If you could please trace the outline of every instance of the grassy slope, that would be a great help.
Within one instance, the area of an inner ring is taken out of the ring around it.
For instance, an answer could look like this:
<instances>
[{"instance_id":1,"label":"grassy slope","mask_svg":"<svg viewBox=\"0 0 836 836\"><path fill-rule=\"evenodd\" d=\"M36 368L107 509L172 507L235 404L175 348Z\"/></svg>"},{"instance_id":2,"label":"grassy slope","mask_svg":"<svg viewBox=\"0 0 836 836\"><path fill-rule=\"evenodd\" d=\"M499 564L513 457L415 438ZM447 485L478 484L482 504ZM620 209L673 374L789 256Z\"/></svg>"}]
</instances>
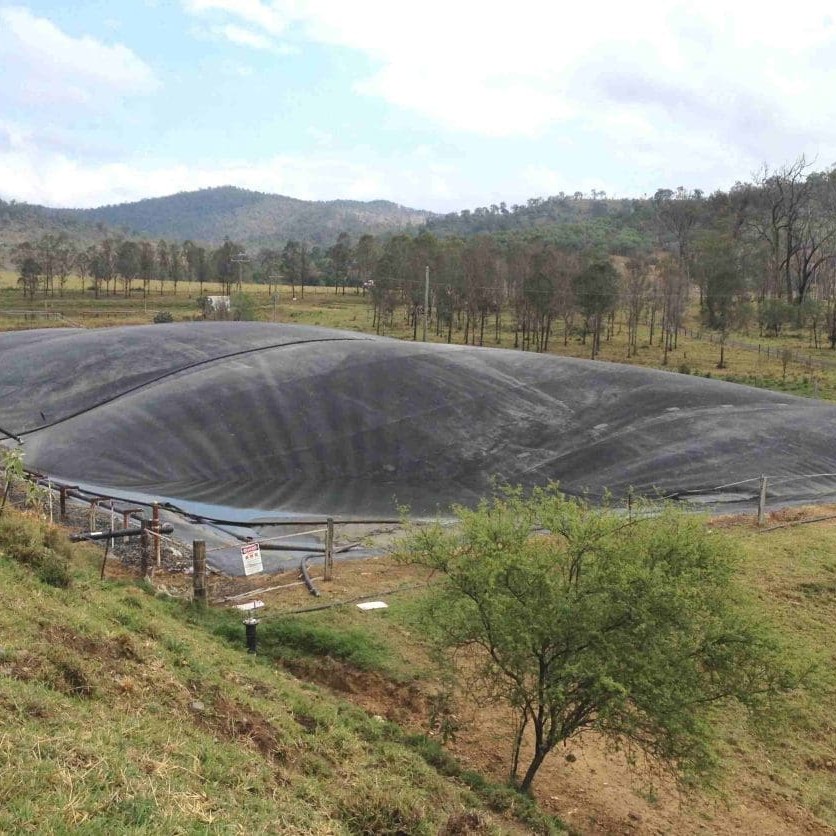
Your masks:
<instances>
[{"instance_id":1,"label":"grassy slope","mask_svg":"<svg viewBox=\"0 0 836 836\"><path fill-rule=\"evenodd\" d=\"M462 781L449 778L460 770L434 747L275 668L267 654L253 659L241 650L239 617L226 612L199 613L180 602L160 599L141 586L98 580L91 551L74 553L71 586L63 590L46 584L12 556L38 552L46 529L7 508L0 526L0 711L0 832L165 833L437 833L450 819L469 811L502 832L518 832L521 825L486 811L485 803ZM351 636L335 650L362 665L383 663L387 654L378 646L364 647L363 637ZM536 818L528 806L501 792L496 807L518 806ZM284 635L283 642L317 648L306 628L302 638ZM329 649L329 630L319 629L319 652ZM276 634L265 624L263 636L280 650ZM48 542L62 552L61 539L48 534ZM223 639L225 632L237 636L234 645Z\"/></svg>"},{"instance_id":2,"label":"grassy slope","mask_svg":"<svg viewBox=\"0 0 836 836\"><path fill-rule=\"evenodd\" d=\"M300 605L275 594L260 627L260 654L256 659L243 653L239 615L215 609L205 614L132 583L98 580L95 563L100 551L91 547L73 552L71 588L50 587L15 559L21 541L43 539L43 527L7 510L0 522L0 708L6 721L0 728L0 832L224 832L337 833L436 832L453 816L471 812L500 832L542 830L534 813L515 796L459 768L436 744L411 734L428 719L404 703L403 712L387 711L419 690L433 691L423 643L411 624L411 596L402 593L373 618L350 607L285 617L281 610ZM836 524L818 524L760 534L749 522L727 527L743 551L742 576L764 612L805 656L818 659L820 667L807 692L793 696L779 720L780 735L760 738L737 716L727 716L720 736L729 779L721 789L737 804L725 813L708 796L685 800L677 814L633 801L648 823L680 833L702 821L722 833L743 808L764 805L795 825L814 818L836 827L836 767L834 763L836 700L832 631L836 610ZM475 718L460 730L456 747L465 763L503 778L508 740L482 739L483 708L461 705L461 716ZM377 683L378 711L404 719L405 729L373 717L305 679L329 682L367 708L375 703L369 688ZM558 756L536 783L537 797L546 802L564 792ZM606 815L608 793L595 802ZM353 564L337 572L369 572ZM50 536L54 549L63 550L60 538ZM509 807L529 825L510 819Z\"/></svg>"},{"instance_id":3,"label":"grassy slope","mask_svg":"<svg viewBox=\"0 0 836 836\"><path fill-rule=\"evenodd\" d=\"M831 520L824 523L785 528L762 533L748 526L733 532L744 548L743 579L755 594L766 615L793 642L800 653L807 654L819 664L807 692L796 695L786 708L778 740L755 741L731 727L726 732L727 754L736 761L736 769L750 785L760 785L763 791L785 800L788 805L797 804L836 828L836 649L833 640L836 617L836 524ZM801 511L776 512L776 518L793 517Z\"/></svg>"}]
</instances>

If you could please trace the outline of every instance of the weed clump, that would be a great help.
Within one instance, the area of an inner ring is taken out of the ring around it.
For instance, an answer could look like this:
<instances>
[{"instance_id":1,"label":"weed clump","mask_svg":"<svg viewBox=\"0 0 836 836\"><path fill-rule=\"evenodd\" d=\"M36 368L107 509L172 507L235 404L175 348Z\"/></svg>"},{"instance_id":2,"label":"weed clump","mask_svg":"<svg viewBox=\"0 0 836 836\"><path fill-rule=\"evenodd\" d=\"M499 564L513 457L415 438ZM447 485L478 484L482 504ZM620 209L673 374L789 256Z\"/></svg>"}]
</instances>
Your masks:
<instances>
[{"instance_id":1,"label":"weed clump","mask_svg":"<svg viewBox=\"0 0 836 836\"><path fill-rule=\"evenodd\" d=\"M35 519L20 514L8 515L0 516L0 554L30 568L42 582L54 587L65 588L70 587L71 579L69 569L71 550L69 542L57 528L48 526Z\"/></svg>"},{"instance_id":2,"label":"weed clump","mask_svg":"<svg viewBox=\"0 0 836 836\"><path fill-rule=\"evenodd\" d=\"M338 806L338 815L348 832L360 836L375 834L416 834L434 834L438 831L429 819L419 794L396 785L385 787L369 779L362 782L343 797Z\"/></svg>"}]
</instances>

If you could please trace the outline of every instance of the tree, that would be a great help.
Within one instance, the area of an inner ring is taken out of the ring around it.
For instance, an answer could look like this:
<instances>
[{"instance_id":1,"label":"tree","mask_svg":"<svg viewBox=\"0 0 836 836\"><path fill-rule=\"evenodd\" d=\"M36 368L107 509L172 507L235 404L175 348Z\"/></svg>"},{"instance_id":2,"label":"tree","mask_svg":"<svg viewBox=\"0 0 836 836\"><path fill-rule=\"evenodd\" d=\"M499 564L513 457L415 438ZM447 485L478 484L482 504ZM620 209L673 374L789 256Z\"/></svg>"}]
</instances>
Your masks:
<instances>
[{"instance_id":1,"label":"tree","mask_svg":"<svg viewBox=\"0 0 836 836\"><path fill-rule=\"evenodd\" d=\"M779 296L786 292L787 301L793 301L794 292L793 279L793 259L801 245L803 220L810 202L812 189L808 176L810 166L803 154L791 164L773 172L765 165L752 186L746 186L736 190L735 198L741 205L746 230L766 245L769 253L769 264L773 282L772 291Z\"/></svg>"},{"instance_id":2,"label":"tree","mask_svg":"<svg viewBox=\"0 0 836 836\"><path fill-rule=\"evenodd\" d=\"M282 270L286 281L290 282L291 288L291 295L292 299L296 299L296 285L302 283L302 247L298 241L291 239L286 242L281 254L281 258Z\"/></svg>"},{"instance_id":3,"label":"tree","mask_svg":"<svg viewBox=\"0 0 836 836\"><path fill-rule=\"evenodd\" d=\"M120 244L117 252L116 261L116 272L123 278L124 294L126 298L130 296L131 286L132 282L140 276L141 264L141 251L139 245L134 241L125 241Z\"/></svg>"},{"instance_id":4,"label":"tree","mask_svg":"<svg viewBox=\"0 0 836 836\"><path fill-rule=\"evenodd\" d=\"M199 284L199 295L203 297L204 285L210 278L210 262L207 256L205 248L201 247L196 247L196 278Z\"/></svg>"},{"instance_id":5,"label":"tree","mask_svg":"<svg viewBox=\"0 0 836 836\"><path fill-rule=\"evenodd\" d=\"M28 243L19 247L14 257L19 273L18 283L23 288L24 298L28 295L33 300L43 273L42 266L34 254L34 251Z\"/></svg>"},{"instance_id":6,"label":"tree","mask_svg":"<svg viewBox=\"0 0 836 836\"><path fill-rule=\"evenodd\" d=\"M191 282L197 278L199 263L199 248L192 240L185 240L182 245L182 250L185 272L185 277L189 285L189 292L191 292Z\"/></svg>"},{"instance_id":7,"label":"tree","mask_svg":"<svg viewBox=\"0 0 836 836\"><path fill-rule=\"evenodd\" d=\"M231 300L231 310L232 318L236 321L255 321L257 318L257 310L254 298L246 293L239 292L232 295Z\"/></svg>"},{"instance_id":8,"label":"tree","mask_svg":"<svg viewBox=\"0 0 836 836\"><path fill-rule=\"evenodd\" d=\"M165 281L169 274L170 264L169 248L168 244L164 239L159 239L156 249L156 259L159 284L159 294L163 294Z\"/></svg>"},{"instance_id":9,"label":"tree","mask_svg":"<svg viewBox=\"0 0 836 836\"><path fill-rule=\"evenodd\" d=\"M510 776L515 783L524 751L528 760L518 787L527 793L546 756L558 745L593 730L619 746L642 751L681 779L704 777L716 768L714 717L736 703L754 711L767 707L771 698L798 685L800 677L779 641L752 617L735 584L736 557L728 540L684 512L662 507L655 514L629 518L609 508L596 509L581 500L564 497L554 487L534 491L527 499L516 489L475 509L455 508L460 528L436 526L413 530L404 544L400 559L429 568L440 580L425 601L424 623L442 649L453 653L471 650L479 682L510 707L515 717Z\"/></svg>"},{"instance_id":10,"label":"tree","mask_svg":"<svg viewBox=\"0 0 836 836\"><path fill-rule=\"evenodd\" d=\"M364 234L360 238L355 249L355 257L358 274L358 281L363 289L364 295L367 288L367 284L372 278L377 260L379 256L379 247L373 235L369 234Z\"/></svg>"},{"instance_id":11,"label":"tree","mask_svg":"<svg viewBox=\"0 0 836 836\"><path fill-rule=\"evenodd\" d=\"M645 257L636 257L629 260L626 265L626 273L623 295L627 312L628 335L627 344L627 358L638 354L638 329L641 315L648 301L649 289L649 279L650 261Z\"/></svg>"},{"instance_id":12,"label":"tree","mask_svg":"<svg viewBox=\"0 0 836 836\"><path fill-rule=\"evenodd\" d=\"M70 274L75 263L77 253L75 246L64 233L58 235L54 251L54 272L58 279L59 285L59 295L63 298L65 288Z\"/></svg>"},{"instance_id":13,"label":"tree","mask_svg":"<svg viewBox=\"0 0 836 836\"><path fill-rule=\"evenodd\" d=\"M95 257L96 249L95 245L91 245L83 250L79 249L76 253L74 260L73 265L81 281L82 294L86 288L86 280L91 268L91 265Z\"/></svg>"},{"instance_id":14,"label":"tree","mask_svg":"<svg viewBox=\"0 0 836 836\"><path fill-rule=\"evenodd\" d=\"M260 271L260 278L262 282L266 281L268 288L268 293L273 293L273 286L275 282L277 290L280 283L282 264L282 254L280 250L273 248L263 248L258 251L257 260Z\"/></svg>"},{"instance_id":15,"label":"tree","mask_svg":"<svg viewBox=\"0 0 836 836\"><path fill-rule=\"evenodd\" d=\"M599 261L591 264L573 278L573 286L577 305L591 327L592 335L592 360L600 351L600 336L604 314L608 313L614 309L618 298L619 278L617 271L609 261Z\"/></svg>"},{"instance_id":16,"label":"tree","mask_svg":"<svg viewBox=\"0 0 836 836\"><path fill-rule=\"evenodd\" d=\"M240 262L235 260L240 257L243 250L241 245L226 238L221 246L213 254L215 273L223 288L225 294L230 296L233 283L237 281L240 275Z\"/></svg>"},{"instance_id":17,"label":"tree","mask_svg":"<svg viewBox=\"0 0 836 836\"><path fill-rule=\"evenodd\" d=\"M348 282L348 275L353 254L350 237L347 232L341 232L338 237L336 243L329 249L327 254L329 259L336 293L342 284L343 294L345 294L345 289Z\"/></svg>"},{"instance_id":18,"label":"tree","mask_svg":"<svg viewBox=\"0 0 836 836\"><path fill-rule=\"evenodd\" d=\"M153 278L156 262L154 245L150 242L144 241L139 244L140 253L139 256L139 277L142 281L143 285L143 296L146 297L149 295L150 284Z\"/></svg>"},{"instance_id":19,"label":"tree","mask_svg":"<svg viewBox=\"0 0 836 836\"><path fill-rule=\"evenodd\" d=\"M658 190L654 199L657 223L661 233L672 236L676 245L680 270L688 277L691 242L693 235L694 228L698 220L702 207L701 201L681 187L677 191L677 196L673 199L670 190Z\"/></svg>"},{"instance_id":20,"label":"tree","mask_svg":"<svg viewBox=\"0 0 836 836\"><path fill-rule=\"evenodd\" d=\"M176 296L177 293L177 285L182 277L183 267L183 254L179 245L172 241L169 245L169 252L168 275L173 285L173 291Z\"/></svg>"},{"instance_id":21,"label":"tree","mask_svg":"<svg viewBox=\"0 0 836 836\"><path fill-rule=\"evenodd\" d=\"M43 292L45 297L48 293L54 294L54 277L56 272L58 257L58 251L66 239L65 235L55 235L47 233L41 236L36 245L37 249L37 257L43 271Z\"/></svg>"},{"instance_id":22,"label":"tree","mask_svg":"<svg viewBox=\"0 0 836 836\"><path fill-rule=\"evenodd\" d=\"M660 260L657 266L657 292L662 305L662 319L661 326L663 342L663 365L668 365L668 353L676 347L679 330L682 324L688 297L688 281L678 261L668 256Z\"/></svg>"},{"instance_id":23,"label":"tree","mask_svg":"<svg viewBox=\"0 0 836 836\"><path fill-rule=\"evenodd\" d=\"M703 320L707 327L717 331L720 336L720 356L717 368L725 369L724 351L726 339L730 331L741 327L747 320L749 313L748 295L745 275L738 267L731 242L723 236L716 233L707 233L700 238L697 247L698 256L694 267L700 274L705 291L705 304L703 312Z\"/></svg>"}]
</instances>

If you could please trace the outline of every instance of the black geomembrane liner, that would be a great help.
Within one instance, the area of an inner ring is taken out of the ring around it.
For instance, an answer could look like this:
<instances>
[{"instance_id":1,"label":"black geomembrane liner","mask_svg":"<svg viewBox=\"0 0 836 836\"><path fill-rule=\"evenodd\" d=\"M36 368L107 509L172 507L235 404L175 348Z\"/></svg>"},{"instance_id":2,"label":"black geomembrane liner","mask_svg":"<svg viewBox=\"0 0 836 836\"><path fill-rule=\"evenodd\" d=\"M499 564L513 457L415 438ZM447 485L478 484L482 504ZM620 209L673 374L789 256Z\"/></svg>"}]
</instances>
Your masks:
<instances>
[{"instance_id":1,"label":"black geomembrane liner","mask_svg":"<svg viewBox=\"0 0 836 836\"><path fill-rule=\"evenodd\" d=\"M836 405L670 372L516 351L414 343L328 329L289 325L202 322L91 330L56 329L0 333L0 427L23 438L26 465L67 481L229 508L299 514L392 515L402 503L419 515L447 509L452 502L471 503L491 492L496 481L530 487L555 480L568 492L623 495L629 487L646 494L712 493L712 488L767 473L772 479L771 498L786 502L821 500L836 491L836 479L828 477L781 482L780 478L836 472ZM718 498L751 499L758 486L755 481L714 492Z\"/></svg>"}]
</instances>

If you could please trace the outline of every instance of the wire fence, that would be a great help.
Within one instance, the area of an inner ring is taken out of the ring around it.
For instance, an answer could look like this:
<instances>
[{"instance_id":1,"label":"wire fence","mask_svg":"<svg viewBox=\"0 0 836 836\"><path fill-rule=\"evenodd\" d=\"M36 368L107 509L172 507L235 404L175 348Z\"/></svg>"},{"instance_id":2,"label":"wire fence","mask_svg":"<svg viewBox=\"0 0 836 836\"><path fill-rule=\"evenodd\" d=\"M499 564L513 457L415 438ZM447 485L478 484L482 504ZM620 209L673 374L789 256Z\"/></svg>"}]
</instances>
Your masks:
<instances>
[{"instance_id":1,"label":"wire fence","mask_svg":"<svg viewBox=\"0 0 836 836\"><path fill-rule=\"evenodd\" d=\"M299 582L271 586L271 590L305 583L313 594L319 595L312 580L333 580L333 555L354 549L359 543L335 544L334 530L337 525L401 524L401 519L378 519L315 517L254 521L248 524L255 527L296 526L301 530L261 537L257 532L236 534L225 530L222 525L249 527L247 523L199 517L177 506L100 493L56 481L39 473L26 470L23 483L13 484L8 475L0 503L0 511L7 506L33 511L53 522L69 523L83 531L72 539L102 540L106 543L101 574L103 578L108 554L118 538L138 537L142 556L140 573L150 578L161 560L161 548L164 543L173 553L192 557L195 597L205 586L207 554L240 550L244 561L244 547L257 546L266 550L284 550L302 555ZM788 521L772 516L773 524L768 524L767 511L770 500L782 508L786 502L769 489L800 482L822 481L807 505L823 504L836 497L836 471L818 473L761 475L704 487L687 489L647 498L652 506L653 500L693 502L720 514L741 513L719 498L723 492L739 493L739 501L752 505L752 500L757 497L757 510L748 512L756 519L759 533L836 519L836 514L804 515ZM161 510L190 523L210 525L219 533L214 536L217 543L207 550L205 541L193 541L191 546L176 537L161 524ZM312 579L307 571L306 560L315 555L324 556L324 575ZM269 590L261 587L223 599L234 600ZM322 536L322 546L290 541ZM624 502L632 513L633 494L629 492ZM75 514L68 514L67 501L74 502ZM102 518L109 527L98 529Z\"/></svg>"},{"instance_id":2,"label":"wire fence","mask_svg":"<svg viewBox=\"0 0 836 836\"><path fill-rule=\"evenodd\" d=\"M225 552L239 554L246 571L245 548L255 546L270 551L283 551L302 556L302 562L313 556L321 555L324 559L324 580L332 581L334 556L358 548L360 541L336 543L335 530L338 526L383 524L396 526L402 522L401 518L318 517L267 519L252 521L214 519L198 515L170 503L149 502L147 498L139 499L111 495L54 480L38 472L22 468L22 479L15 481L6 474L4 486L0 483L0 511L7 505L34 512L54 523L70 523L83 531L71 539L105 541L105 551L101 573L103 578L108 553L118 539L138 538L141 550L140 573L150 579L156 567L162 567L162 545L166 544L171 551L182 556L190 551L193 563L199 549L203 563L200 569L194 562L193 573L205 574L205 554ZM207 550L205 541L192 541L191 545L169 535L173 532L171 525L166 532L161 522L162 511L186 523L211 526L216 544ZM301 527L301 530L261 537L257 529L277 526ZM319 537L323 543L290 543L293 539ZM247 533L238 534L225 530L224 525L250 529ZM85 510L69 515L68 501ZM109 526L100 531L102 518Z\"/></svg>"},{"instance_id":3,"label":"wire fence","mask_svg":"<svg viewBox=\"0 0 836 836\"><path fill-rule=\"evenodd\" d=\"M727 338L723 341L725 346L750 353L756 353L760 356L781 362L794 363L810 368L831 369L836 369L836 358L827 358L808 354L794 348L758 343L752 343L731 338ZM722 337L712 332L704 333L700 330L685 331L688 338L703 341L719 345Z\"/></svg>"}]
</instances>

